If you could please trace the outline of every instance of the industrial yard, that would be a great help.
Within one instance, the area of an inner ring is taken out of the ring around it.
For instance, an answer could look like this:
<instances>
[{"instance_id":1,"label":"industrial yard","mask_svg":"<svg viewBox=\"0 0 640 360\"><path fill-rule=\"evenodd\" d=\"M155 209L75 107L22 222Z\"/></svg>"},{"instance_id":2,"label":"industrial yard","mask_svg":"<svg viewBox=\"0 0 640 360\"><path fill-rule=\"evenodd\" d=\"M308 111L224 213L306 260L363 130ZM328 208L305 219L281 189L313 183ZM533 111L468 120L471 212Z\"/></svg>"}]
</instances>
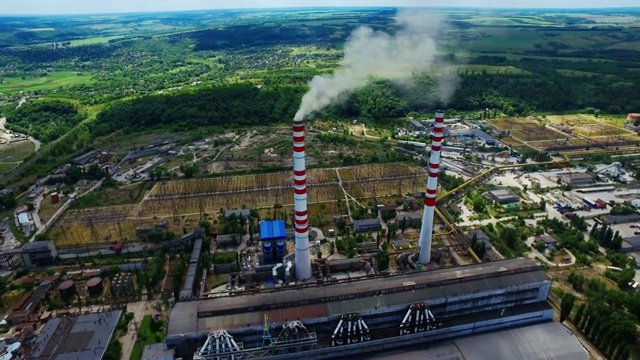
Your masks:
<instances>
[{"instance_id":1,"label":"industrial yard","mask_svg":"<svg viewBox=\"0 0 640 360\"><path fill-rule=\"evenodd\" d=\"M136 176L120 175L130 200L97 207L66 208L65 196L38 189L33 198L41 197L45 217L60 216L48 229L51 245L13 251L26 262L53 264L56 258L74 267L95 256L103 267L52 276L45 291L57 307L94 303L109 309L156 294L173 299L174 307L159 305L167 319L167 340L156 351L207 360L222 350L250 356L261 352L277 359L295 348L321 360L337 352L345 356L374 350L388 338L409 344L419 339L447 338L449 332L480 324L483 316L503 319L486 322L487 328L498 330L506 326L544 323L554 318L554 309L545 300L560 301L550 289L567 289L567 270L596 258L597 252L565 241L562 232L545 233L544 226L567 232L561 225L584 221L584 231L605 226L621 238L620 251L640 259L640 217L631 214L640 204L633 162L621 157L602 162L575 163L570 156L532 158L520 147L510 146L509 138L534 148L546 142L573 141L571 136L550 127L552 123L503 119L475 123L438 116L401 129L398 141L389 144L392 150L407 156L402 162L363 165L310 168L294 156L294 171L243 173L224 172L212 177L150 180L157 157L142 158L145 165L118 167L118 173L127 174L135 169ZM460 310L439 307L441 301L452 302L476 286L476 278L485 276L483 292L491 293L503 288L506 280L492 266L512 268L513 275L539 286L534 300L507 304L509 315L495 313L498 305L487 303L486 309L466 310L465 321L460 320ZM301 275L300 244L308 243L309 275ZM14 323L45 315L43 307L26 318L18 304L12 314ZM549 283L538 264L556 267L549 274L560 283ZM426 128L443 137L422 142ZM250 345L270 340L275 347L266 354L263 347ZM499 136L494 129L509 126L512 137ZM299 294L285 302L278 300L282 291ZM294 154L304 136L300 131L294 133ZM93 182L66 200L89 193ZM449 285L451 273L466 284ZM595 279L607 279L603 271L588 274ZM261 309L260 304L278 304L278 309ZM433 291L436 282L442 291L440 300ZM569 346L567 358L580 356ZM269 340L265 340L265 320L269 327ZM23 293L25 305L33 294ZM237 306L252 312L237 313ZM228 346L215 347L222 339ZM406 298L411 288L415 298ZM430 295L417 291L424 287Z\"/></svg>"}]
</instances>

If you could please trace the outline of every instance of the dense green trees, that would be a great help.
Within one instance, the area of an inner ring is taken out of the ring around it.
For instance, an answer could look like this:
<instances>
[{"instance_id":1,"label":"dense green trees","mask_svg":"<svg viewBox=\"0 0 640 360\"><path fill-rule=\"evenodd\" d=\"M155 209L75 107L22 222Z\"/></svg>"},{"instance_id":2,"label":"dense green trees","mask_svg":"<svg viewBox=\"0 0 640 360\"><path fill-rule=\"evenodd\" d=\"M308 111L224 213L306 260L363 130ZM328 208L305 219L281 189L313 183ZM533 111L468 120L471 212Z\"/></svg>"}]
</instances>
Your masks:
<instances>
[{"instance_id":1,"label":"dense green trees","mask_svg":"<svg viewBox=\"0 0 640 360\"><path fill-rule=\"evenodd\" d=\"M48 100L46 101L36 101L28 102L24 104L8 114L7 118L8 120L7 127L14 131L30 135L44 143L57 139L68 132L83 119L73 104L67 102L55 100Z\"/></svg>"},{"instance_id":2,"label":"dense green trees","mask_svg":"<svg viewBox=\"0 0 640 360\"><path fill-rule=\"evenodd\" d=\"M182 131L208 125L228 125L232 126L255 125L262 125L291 120L297 110L303 92L302 88L286 87L271 88L267 87L257 88L248 83L199 89L191 92L143 97L129 101L112 104L97 116L91 130L95 136L102 136L117 131L128 133L163 126Z\"/></svg>"},{"instance_id":3,"label":"dense green trees","mask_svg":"<svg viewBox=\"0 0 640 360\"><path fill-rule=\"evenodd\" d=\"M628 359L631 347L636 343L639 334L637 327L637 316L640 309L640 295L636 293L626 293L616 290L607 290L606 286L601 280L591 279L586 284L584 291L588 301L579 306L573 318L574 323L608 358L616 360ZM561 319L565 319L570 312L569 305L573 303L569 295L562 299L561 310Z\"/></svg>"}]
</instances>

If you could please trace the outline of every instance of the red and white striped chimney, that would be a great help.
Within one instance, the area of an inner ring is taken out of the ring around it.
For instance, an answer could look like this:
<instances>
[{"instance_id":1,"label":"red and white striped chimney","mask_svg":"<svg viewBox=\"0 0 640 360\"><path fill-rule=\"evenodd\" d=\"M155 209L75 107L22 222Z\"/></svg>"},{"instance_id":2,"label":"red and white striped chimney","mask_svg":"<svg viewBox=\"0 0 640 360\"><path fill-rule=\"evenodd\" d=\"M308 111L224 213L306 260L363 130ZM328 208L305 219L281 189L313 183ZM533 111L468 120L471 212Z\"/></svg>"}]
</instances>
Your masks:
<instances>
[{"instance_id":1,"label":"red and white striped chimney","mask_svg":"<svg viewBox=\"0 0 640 360\"><path fill-rule=\"evenodd\" d=\"M428 168L428 178L424 204L425 203L421 231L419 239L419 262L423 264L429 263L431 259L431 253L433 230L437 190L437 183L439 172L441 148L441 143L444 136L444 111L436 111L434 128L432 134L432 141L430 151L430 158Z\"/></svg>"},{"instance_id":2,"label":"red and white striped chimney","mask_svg":"<svg viewBox=\"0 0 640 360\"><path fill-rule=\"evenodd\" d=\"M312 277L311 261L309 249L308 213L306 183L305 147L304 130L304 122L294 121L293 128L293 155L294 189L295 240L295 254L296 276L297 280L306 280Z\"/></svg>"}]
</instances>

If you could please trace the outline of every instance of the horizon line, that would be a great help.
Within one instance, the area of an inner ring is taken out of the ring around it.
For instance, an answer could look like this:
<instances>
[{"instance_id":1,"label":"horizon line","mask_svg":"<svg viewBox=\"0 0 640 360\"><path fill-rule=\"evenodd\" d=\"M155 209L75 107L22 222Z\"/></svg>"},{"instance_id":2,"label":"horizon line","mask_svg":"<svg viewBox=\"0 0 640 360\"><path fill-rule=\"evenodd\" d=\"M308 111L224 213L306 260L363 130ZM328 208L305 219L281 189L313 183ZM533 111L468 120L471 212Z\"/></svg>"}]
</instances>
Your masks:
<instances>
[{"instance_id":1,"label":"horizon line","mask_svg":"<svg viewBox=\"0 0 640 360\"><path fill-rule=\"evenodd\" d=\"M169 10L129 11L120 12L70 13L33 13L29 14L13 13L0 13L0 17L35 17L58 16L115 15L138 14L155 14L178 13L210 12L229 11L270 11L303 9L307 10L312 9L436 9L440 10L453 9L458 10L462 9L491 11L492 10L508 10L529 11L534 10L538 11L545 10L555 11L568 10L574 11L579 10L587 10L591 11L598 10L618 10L629 9L640 10L640 5L636 6L602 6L580 7L490 7L458 6L438 6L433 6L303 6L281 7L267 7L223 8Z\"/></svg>"}]
</instances>

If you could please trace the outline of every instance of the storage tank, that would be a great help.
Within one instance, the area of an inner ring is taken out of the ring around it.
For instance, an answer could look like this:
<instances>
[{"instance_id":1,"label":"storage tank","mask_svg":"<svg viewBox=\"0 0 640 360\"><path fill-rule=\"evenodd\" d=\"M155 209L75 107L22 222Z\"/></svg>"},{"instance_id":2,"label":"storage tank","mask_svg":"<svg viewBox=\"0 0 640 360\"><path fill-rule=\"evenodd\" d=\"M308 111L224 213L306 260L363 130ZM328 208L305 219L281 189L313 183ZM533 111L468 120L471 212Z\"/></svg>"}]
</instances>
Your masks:
<instances>
[{"instance_id":1,"label":"storage tank","mask_svg":"<svg viewBox=\"0 0 640 360\"><path fill-rule=\"evenodd\" d=\"M61 200L60 199L59 193L55 192L51 194L51 199L52 203L57 203Z\"/></svg>"},{"instance_id":2,"label":"storage tank","mask_svg":"<svg viewBox=\"0 0 640 360\"><path fill-rule=\"evenodd\" d=\"M87 282L87 286L88 294L91 296L97 296L101 295L103 291L103 287L102 280L100 277L94 277Z\"/></svg>"},{"instance_id":3,"label":"storage tank","mask_svg":"<svg viewBox=\"0 0 640 360\"><path fill-rule=\"evenodd\" d=\"M272 245L271 241L264 241L263 244L263 248L264 252L270 254L272 251Z\"/></svg>"},{"instance_id":4,"label":"storage tank","mask_svg":"<svg viewBox=\"0 0 640 360\"><path fill-rule=\"evenodd\" d=\"M278 254L279 253L284 253L285 249L285 241L283 240L278 240L276 246Z\"/></svg>"},{"instance_id":5,"label":"storage tank","mask_svg":"<svg viewBox=\"0 0 640 360\"><path fill-rule=\"evenodd\" d=\"M73 296L75 296L77 292L76 289L74 282L71 280L67 280L60 284L58 288L59 290L60 296L63 301L67 301L67 302L72 300Z\"/></svg>"}]
</instances>

